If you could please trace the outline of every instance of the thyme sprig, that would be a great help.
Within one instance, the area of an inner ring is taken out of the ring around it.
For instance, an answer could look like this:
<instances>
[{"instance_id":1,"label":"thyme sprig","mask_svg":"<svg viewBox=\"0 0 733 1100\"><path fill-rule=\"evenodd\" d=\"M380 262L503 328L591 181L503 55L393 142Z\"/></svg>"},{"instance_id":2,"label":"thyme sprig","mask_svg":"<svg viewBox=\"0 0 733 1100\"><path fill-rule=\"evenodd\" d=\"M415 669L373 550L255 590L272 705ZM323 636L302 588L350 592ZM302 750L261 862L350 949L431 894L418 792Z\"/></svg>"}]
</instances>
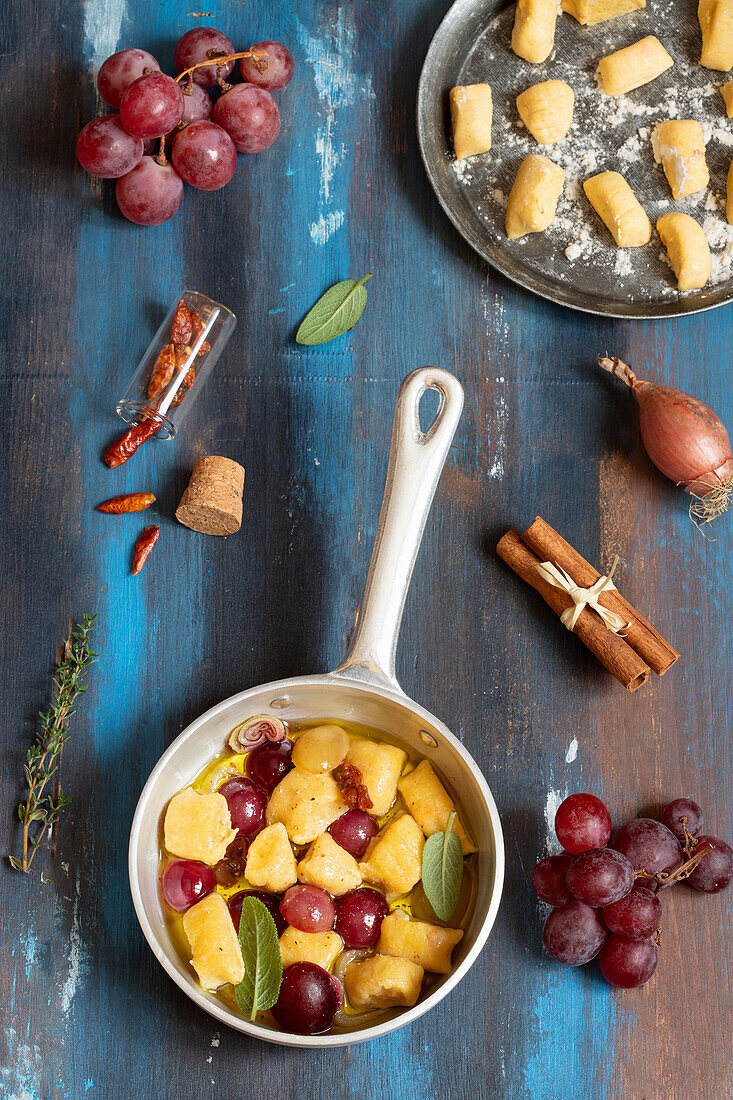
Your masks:
<instances>
[{"instance_id":1,"label":"thyme sprig","mask_svg":"<svg viewBox=\"0 0 733 1100\"><path fill-rule=\"evenodd\" d=\"M18 814L22 827L22 857L10 856L9 860L14 869L31 874L33 860L39 848L49 847L53 831L62 811L71 801L63 792L57 776L63 747L68 738L69 725L77 696L85 691L84 676L89 666L97 660L97 655L90 647L90 635L96 627L96 615L84 615L81 623L70 629L56 670L51 708L38 714L40 726L33 743L27 751L24 773L28 790L25 800L18 805Z\"/></svg>"}]
</instances>

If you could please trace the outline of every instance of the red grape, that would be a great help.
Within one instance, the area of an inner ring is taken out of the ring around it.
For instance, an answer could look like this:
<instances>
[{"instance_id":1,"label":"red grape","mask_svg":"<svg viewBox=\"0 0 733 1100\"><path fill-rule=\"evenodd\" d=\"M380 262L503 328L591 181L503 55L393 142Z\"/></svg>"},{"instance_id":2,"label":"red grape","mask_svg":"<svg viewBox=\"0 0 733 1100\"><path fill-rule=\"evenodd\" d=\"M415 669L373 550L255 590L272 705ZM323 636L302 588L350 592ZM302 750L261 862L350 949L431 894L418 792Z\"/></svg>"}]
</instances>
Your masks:
<instances>
[{"instance_id":1,"label":"red grape","mask_svg":"<svg viewBox=\"0 0 733 1100\"><path fill-rule=\"evenodd\" d=\"M568 852L575 855L594 848L602 848L607 844L611 834L611 820L609 811L601 800L591 794L585 793L578 793L569 796L563 801L557 811L555 819L555 831L562 847Z\"/></svg>"},{"instance_id":2,"label":"red grape","mask_svg":"<svg viewBox=\"0 0 733 1100\"><path fill-rule=\"evenodd\" d=\"M266 51L267 58L241 58L240 67L242 77L245 82L264 89L270 92L280 90L288 84L292 77L294 69L294 60L291 52L284 44L274 41L263 41L249 48L253 51ZM258 64L263 67L263 72L258 68Z\"/></svg>"},{"instance_id":3,"label":"red grape","mask_svg":"<svg viewBox=\"0 0 733 1100\"><path fill-rule=\"evenodd\" d=\"M608 937L599 955L599 966L604 978L612 985L624 988L632 988L645 984L652 976L657 966L657 946L649 939L634 939L621 935L612 934Z\"/></svg>"},{"instance_id":4,"label":"red grape","mask_svg":"<svg viewBox=\"0 0 733 1100\"><path fill-rule=\"evenodd\" d=\"M692 851L692 855L696 854L701 848L709 844L713 845L713 850L704 855L697 866L690 875L688 881L693 887L702 892L709 893L717 893L728 887L733 881L733 848L721 839L712 836L702 835L697 838L697 842Z\"/></svg>"},{"instance_id":5,"label":"red grape","mask_svg":"<svg viewBox=\"0 0 733 1100\"><path fill-rule=\"evenodd\" d=\"M308 884L299 884L291 887L285 892L279 906L281 915L291 925L301 931L315 933L333 930L336 911L333 900L326 891Z\"/></svg>"},{"instance_id":6,"label":"red grape","mask_svg":"<svg viewBox=\"0 0 733 1100\"><path fill-rule=\"evenodd\" d=\"M615 833L611 842L611 847L626 856L632 864L635 870L644 870L653 874L667 870L675 870L683 863L683 857L679 842L666 826L653 819L647 818L639 818L622 825Z\"/></svg>"},{"instance_id":7,"label":"red grape","mask_svg":"<svg viewBox=\"0 0 733 1100\"><path fill-rule=\"evenodd\" d=\"M382 921L390 909L384 896L373 889L363 888L352 892L338 899L336 906L336 918L335 929L341 937L348 948L365 948L374 946L379 938Z\"/></svg>"},{"instance_id":8,"label":"red grape","mask_svg":"<svg viewBox=\"0 0 733 1100\"><path fill-rule=\"evenodd\" d=\"M181 119L184 108L184 97L181 87L170 77L159 72L154 72L140 77L131 84L124 93L120 108L120 118L125 131L142 139L160 137L173 129Z\"/></svg>"},{"instance_id":9,"label":"red grape","mask_svg":"<svg viewBox=\"0 0 733 1100\"><path fill-rule=\"evenodd\" d=\"M204 863L194 860L174 860L166 866L161 879L163 893L166 903L177 912L184 912L215 889L216 883L213 871Z\"/></svg>"},{"instance_id":10,"label":"red grape","mask_svg":"<svg viewBox=\"0 0 733 1100\"><path fill-rule=\"evenodd\" d=\"M682 818L685 818L684 824L688 832L694 836L702 829L703 820L702 811L697 803L687 798L677 798L666 805L661 812L660 820L674 835L683 844L685 840Z\"/></svg>"},{"instance_id":11,"label":"red grape","mask_svg":"<svg viewBox=\"0 0 733 1100\"><path fill-rule=\"evenodd\" d=\"M191 123L175 137L172 149L172 158L174 166L185 181L197 188L207 190L216 190L226 185L235 174L237 161L236 150L230 137L222 128L212 122L202 120Z\"/></svg>"},{"instance_id":12,"label":"red grape","mask_svg":"<svg viewBox=\"0 0 733 1100\"><path fill-rule=\"evenodd\" d=\"M365 853L370 840L378 831L378 824L363 811L352 809L345 813L329 826L328 831L336 842L356 859L360 859Z\"/></svg>"},{"instance_id":13,"label":"red grape","mask_svg":"<svg viewBox=\"0 0 733 1100\"><path fill-rule=\"evenodd\" d=\"M292 742L286 739L278 743L266 742L250 752L247 758L247 771L251 778L267 792L271 792L292 768Z\"/></svg>"},{"instance_id":14,"label":"red grape","mask_svg":"<svg viewBox=\"0 0 733 1100\"><path fill-rule=\"evenodd\" d=\"M276 139L280 130L280 115L277 105L269 92L250 84L241 84L234 87L219 98L214 106L213 120L229 134L238 152L250 154L258 153L269 147Z\"/></svg>"},{"instance_id":15,"label":"red grape","mask_svg":"<svg viewBox=\"0 0 733 1100\"><path fill-rule=\"evenodd\" d=\"M599 848L581 853L573 859L566 873L566 882L569 890L576 899L594 908L600 908L624 897L630 892L634 884L634 870L628 859L620 853L611 849Z\"/></svg>"},{"instance_id":16,"label":"red grape","mask_svg":"<svg viewBox=\"0 0 733 1100\"><path fill-rule=\"evenodd\" d=\"M549 955L558 962L573 966L584 965L598 954L606 938L607 930L597 911L579 901L574 901L564 908L554 908L547 917L543 932L543 943Z\"/></svg>"},{"instance_id":17,"label":"red grape","mask_svg":"<svg viewBox=\"0 0 733 1100\"><path fill-rule=\"evenodd\" d=\"M201 85L191 84L191 94L184 94L184 104L183 113L177 126L166 135L172 141L179 129L182 129L191 122L201 120L210 120L213 109L211 97Z\"/></svg>"},{"instance_id":18,"label":"red grape","mask_svg":"<svg viewBox=\"0 0 733 1100\"><path fill-rule=\"evenodd\" d=\"M143 142L138 138L131 136L123 128L117 114L111 114L97 118L85 125L78 135L76 146L76 156L83 168L92 175L103 178L117 178L131 171L141 161L143 154Z\"/></svg>"},{"instance_id":19,"label":"red grape","mask_svg":"<svg viewBox=\"0 0 733 1100\"><path fill-rule=\"evenodd\" d=\"M620 934L633 939L644 939L653 935L659 927L662 910L661 902L653 891L640 883L636 883L631 891L624 897L604 907L603 912L603 919L610 932Z\"/></svg>"},{"instance_id":20,"label":"red grape","mask_svg":"<svg viewBox=\"0 0 733 1100\"><path fill-rule=\"evenodd\" d=\"M160 66L154 57L145 50L134 48L118 51L105 60L100 69L97 78L97 85L101 98L112 107L119 109L124 94L130 84L144 74L146 69L160 71Z\"/></svg>"},{"instance_id":21,"label":"red grape","mask_svg":"<svg viewBox=\"0 0 733 1100\"><path fill-rule=\"evenodd\" d=\"M238 892L230 897L227 904L236 930L239 931L243 898L250 896L259 899L267 908L275 923L278 936L282 935L286 927L286 923L279 912L279 898L274 895L265 892L251 889Z\"/></svg>"},{"instance_id":22,"label":"red grape","mask_svg":"<svg viewBox=\"0 0 733 1100\"><path fill-rule=\"evenodd\" d=\"M563 853L545 858L535 867L532 873L532 885L535 892L541 900L554 907L568 905L574 900L566 884L566 872L573 858L570 854Z\"/></svg>"},{"instance_id":23,"label":"red grape","mask_svg":"<svg viewBox=\"0 0 733 1100\"><path fill-rule=\"evenodd\" d=\"M213 50L221 53L230 54L235 52L232 42L222 31L212 27L200 26L187 31L177 42L174 52L174 64L178 74L192 66L209 59L208 51ZM230 74L234 66L234 60L219 67L215 65L205 66L194 71L192 75L194 82L205 88L217 84L217 68L224 79Z\"/></svg>"},{"instance_id":24,"label":"red grape","mask_svg":"<svg viewBox=\"0 0 733 1100\"><path fill-rule=\"evenodd\" d=\"M285 969L278 999L272 1010L273 1015L283 1029L300 1034L320 1034L328 1029L339 1006L339 997L331 975L321 967L309 962L299 962Z\"/></svg>"},{"instance_id":25,"label":"red grape","mask_svg":"<svg viewBox=\"0 0 733 1100\"><path fill-rule=\"evenodd\" d=\"M115 194L120 211L128 220L141 225L157 225L169 220L178 209L183 199L183 181L170 164L160 166L152 156L144 156L139 164L124 176L117 181Z\"/></svg>"},{"instance_id":26,"label":"red grape","mask_svg":"<svg viewBox=\"0 0 733 1100\"><path fill-rule=\"evenodd\" d=\"M218 790L227 800L231 818L232 826L241 835L249 838L261 830L265 821L266 797L263 791L249 779L243 776L227 780Z\"/></svg>"}]
</instances>

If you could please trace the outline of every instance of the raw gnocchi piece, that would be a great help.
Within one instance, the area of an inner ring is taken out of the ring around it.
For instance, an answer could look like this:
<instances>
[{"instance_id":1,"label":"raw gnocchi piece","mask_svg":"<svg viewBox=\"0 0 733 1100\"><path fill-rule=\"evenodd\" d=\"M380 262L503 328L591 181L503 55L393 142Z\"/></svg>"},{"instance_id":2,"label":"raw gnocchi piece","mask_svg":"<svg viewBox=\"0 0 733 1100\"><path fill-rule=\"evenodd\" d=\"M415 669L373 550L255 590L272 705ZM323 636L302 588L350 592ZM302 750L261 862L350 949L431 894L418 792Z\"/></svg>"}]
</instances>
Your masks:
<instances>
[{"instance_id":1,"label":"raw gnocchi piece","mask_svg":"<svg viewBox=\"0 0 733 1100\"><path fill-rule=\"evenodd\" d=\"M409 892L421 878L423 849L425 841L423 831L410 814L402 813L392 818L370 843L363 862L358 865L364 880L383 889L389 902Z\"/></svg>"},{"instance_id":2,"label":"raw gnocchi piece","mask_svg":"<svg viewBox=\"0 0 733 1100\"><path fill-rule=\"evenodd\" d=\"M675 63L656 36L648 36L633 44L614 52L601 59L598 66L604 93L615 96L626 93L654 80Z\"/></svg>"},{"instance_id":3,"label":"raw gnocchi piece","mask_svg":"<svg viewBox=\"0 0 733 1100\"><path fill-rule=\"evenodd\" d=\"M274 789L267 804L266 819L268 825L278 822L283 823L292 842L299 845L310 843L326 830L329 825L348 809L332 776L328 773L312 774L294 767Z\"/></svg>"},{"instance_id":4,"label":"raw gnocchi piece","mask_svg":"<svg viewBox=\"0 0 733 1100\"><path fill-rule=\"evenodd\" d=\"M424 974L423 968L408 959L377 954L369 958L351 963L347 968L344 977L344 986L350 1002L355 1008L385 1008L398 1005L412 1007L418 1000Z\"/></svg>"},{"instance_id":5,"label":"raw gnocchi piece","mask_svg":"<svg viewBox=\"0 0 733 1100\"><path fill-rule=\"evenodd\" d=\"M506 232L510 239L519 238L529 233L540 232L547 228L554 218L557 204L563 186L565 174L564 170L544 156L530 153L521 164L508 198L506 214Z\"/></svg>"},{"instance_id":6,"label":"raw gnocchi piece","mask_svg":"<svg viewBox=\"0 0 733 1100\"><path fill-rule=\"evenodd\" d=\"M396 796L398 781L407 758L406 753L395 746L386 743L364 740L352 741L346 760L360 771L363 783L373 804L368 812L371 816L379 818L385 815L392 805Z\"/></svg>"},{"instance_id":7,"label":"raw gnocchi piece","mask_svg":"<svg viewBox=\"0 0 733 1100\"><path fill-rule=\"evenodd\" d=\"M564 12L570 15L578 22L583 25L590 25L605 21L642 8L646 7L646 0L561 0L561 7Z\"/></svg>"},{"instance_id":8,"label":"raw gnocchi piece","mask_svg":"<svg viewBox=\"0 0 733 1100\"><path fill-rule=\"evenodd\" d=\"M395 910L382 921L380 938L376 949L377 953L410 959L427 971L434 973L448 974L451 970L451 952L464 935L462 930L437 926L429 923L410 919L403 910Z\"/></svg>"},{"instance_id":9,"label":"raw gnocchi piece","mask_svg":"<svg viewBox=\"0 0 733 1100\"><path fill-rule=\"evenodd\" d=\"M478 83L473 85L452 87L449 96L454 149L456 158L460 160L489 151L492 143L492 129L493 111L491 86L487 83Z\"/></svg>"},{"instance_id":10,"label":"raw gnocchi piece","mask_svg":"<svg viewBox=\"0 0 733 1100\"><path fill-rule=\"evenodd\" d=\"M238 984L244 976L244 966L237 933L235 929L226 903L221 895L215 892L209 895L189 908L182 917L182 924L192 952L192 965L198 976L200 983L205 989L213 991L228 983Z\"/></svg>"},{"instance_id":11,"label":"raw gnocchi piece","mask_svg":"<svg viewBox=\"0 0 733 1100\"><path fill-rule=\"evenodd\" d=\"M318 887L337 897L357 888L361 885L362 877L357 863L353 856L338 844L328 833L324 833L312 844L306 854L297 865L297 881Z\"/></svg>"},{"instance_id":12,"label":"raw gnocchi piece","mask_svg":"<svg viewBox=\"0 0 733 1100\"><path fill-rule=\"evenodd\" d=\"M700 64L705 67L721 71L729 71L733 65L733 7L729 0L699 0L698 15L702 37L702 46Z\"/></svg>"},{"instance_id":13,"label":"raw gnocchi piece","mask_svg":"<svg viewBox=\"0 0 733 1100\"><path fill-rule=\"evenodd\" d=\"M706 188L709 181L709 174L706 163L704 138L701 125L696 120L669 120L660 124L657 129L657 138L659 150L665 174L675 200L695 193Z\"/></svg>"},{"instance_id":14,"label":"raw gnocchi piece","mask_svg":"<svg viewBox=\"0 0 733 1100\"><path fill-rule=\"evenodd\" d=\"M565 82L558 80L549 80L531 86L517 96L516 103L520 117L529 131L539 144L552 144L565 137L571 125L575 99L573 89Z\"/></svg>"},{"instance_id":15,"label":"raw gnocchi piece","mask_svg":"<svg viewBox=\"0 0 733 1100\"><path fill-rule=\"evenodd\" d=\"M702 228L691 216L678 212L663 215L658 219L656 227L678 281L678 290L683 291L702 288L709 278L711 271L711 256L709 246Z\"/></svg>"},{"instance_id":16,"label":"raw gnocchi piece","mask_svg":"<svg viewBox=\"0 0 733 1100\"><path fill-rule=\"evenodd\" d=\"M725 103L727 117L733 117L733 80L721 85L720 90Z\"/></svg>"},{"instance_id":17,"label":"raw gnocchi piece","mask_svg":"<svg viewBox=\"0 0 733 1100\"><path fill-rule=\"evenodd\" d=\"M583 185L586 196L611 234L617 246L623 248L640 246L648 243L651 235L651 223L629 184L619 172L607 171L589 178Z\"/></svg>"},{"instance_id":18,"label":"raw gnocchi piece","mask_svg":"<svg viewBox=\"0 0 733 1100\"><path fill-rule=\"evenodd\" d=\"M173 855L186 859L199 860L212 866L224 858L227 848L237 835L237 831L232 828L230 812L225 797L217 792L202 794L189 787L175 795L169 803L164 820L164 836L166 849Z\"/></svg>"},{"instance_id":19,"label":"raw gnocchi piece","mask_svg":"<svg viewBox=\"0 0 733 1100\"><path fill-rule=\"evenodd\" d=\"M511 48L519 57L531 63L540 63L546 60L553 48L557 10L556 0L516 0L515 17L511 41Z\"/></svg>"},{"instance_id":20,"label":"raw gnocchi piece","mask_svg":"<svg viewBox=\"0 0 733 1100\"><path fill-rule=\"evenodd\" d=\"M296 861L285 826L281 823L275 823L263 829L253 840L248 851L244 876L253 887L260 888L272 893L281 893L297 882Z\"/></svg>"},{"instance_id":21,"label":"raw gnocchi piece","mask_svg":"<svg viewBox=\"0 0 733 1100\"><path fill-rule=\"evenodd\" d=\"M732 160L727 177L727 192L726 215L728 224L733 225L733 162Z\"/></svg>"},{"instance_id":22,"label":"raw gnocchi piece","mask_svg":"<svg viewBox=\"0 0 733 1100\"><path fill-rule=\"evenodd\" d=\"M423 759L414 770L402 778L398 784L399 790L410 812L420 826L427 837L440 830L444 830L450 813L455 811L455 806L429 761ZM464 855L476 852L476 847L464 828L458 816L453 821L453 830L460 839Z\"/></svg>"},{"instance_id":23,"label":"raw gnocchi piece","mask_svg":"<svg viewBox=\"0 0 733 1100\"><path fill-rule=\"evenodd\" d=\"M340 936L332 931L317 933L310 933L288 926L279 940L283 969L300 962L310 962L329 971L337 956L343 951L344 946Z\"/></svg>"}]
</instances>

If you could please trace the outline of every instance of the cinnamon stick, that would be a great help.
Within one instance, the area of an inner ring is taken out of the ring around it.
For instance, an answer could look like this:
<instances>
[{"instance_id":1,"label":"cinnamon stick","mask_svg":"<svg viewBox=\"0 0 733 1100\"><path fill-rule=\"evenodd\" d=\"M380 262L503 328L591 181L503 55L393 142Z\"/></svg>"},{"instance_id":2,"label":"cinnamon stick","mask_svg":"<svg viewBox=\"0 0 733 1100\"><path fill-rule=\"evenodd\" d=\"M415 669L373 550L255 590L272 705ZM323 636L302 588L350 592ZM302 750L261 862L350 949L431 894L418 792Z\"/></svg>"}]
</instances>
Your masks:
<instances>
[{"instance_id":1,"label":"cinnamon stick","mask_svg":"<svg viewBox=\"0 0 733 1100\"><path fill-rule=\"evenodd\" d=\"M650 668L622 637L609 630L594 611L584 607L573 631L608 671L630 692L638 690L648 679ZM535 589L559 616L574 603L567 593L551 585L541 577L536 568L542 559L525 543L517 530L511 530L504 535L497 545L497 553L518 575Z\"/></svg>"},{"instance_id":2,"label":"cinnamon stick","mask_svg":"<svg viewBox=\"0 0 733 1100\"><path fill-rule=\"evenodd\" d=\"M617 590L606 590L599 596L599 604L620 615L629 625L623 632L626 641L652 669L661 677L681 656L655 629ZM579 587L591 587L602 575L548 524L541 517L537 517L522 536L525 543L539 556L541 561L550 561L566 570Z\"/></svg>"}]
</instances>

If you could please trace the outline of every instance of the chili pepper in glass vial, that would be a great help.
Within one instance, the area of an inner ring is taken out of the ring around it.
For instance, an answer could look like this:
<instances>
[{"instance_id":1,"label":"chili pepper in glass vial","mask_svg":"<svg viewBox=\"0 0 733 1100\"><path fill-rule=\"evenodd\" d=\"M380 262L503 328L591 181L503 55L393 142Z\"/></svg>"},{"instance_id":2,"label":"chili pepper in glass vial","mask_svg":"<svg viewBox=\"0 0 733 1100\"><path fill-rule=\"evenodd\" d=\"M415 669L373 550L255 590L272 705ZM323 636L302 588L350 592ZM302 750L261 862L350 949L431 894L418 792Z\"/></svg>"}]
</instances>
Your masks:
<instances>
[{"instance_id":1,"label":"chili pepper in glass vial","mask_svg":"<svg viewBox=\"0 0 733 1100\"><path fill-rule=\"evenodd\" d=\"M111 514L121 514L137 512L146 509L157 500L154 494L138 492L118 496L103 502L96 507L98 511Z\"/></svg>"},{"instance_id":2,"label":"chili pepper in glass vial","mask_svg":"<svg viewBox=\"0 0 733 1100\"><path fill-rule=\"evenodd\" d=\"M116 405L118 414L133 426L152 420L158 425L157 439L168 439L173 437L222 353L236 325L235 315L223 305L196 291L184 290L169 311L141 360L125 392Z\"/></svg>"},{"instance_id":3,"label":"chili pepper in glass vial","mask_svg":"<svg viewBox=\"0 0 733 1100\"><path fill-rule=\"evenodd\" d=\"M110 446L104 454L103 459L110 468L114 468L126 462L142 444L159 431L161 425L158 421L151 419L146 419L132 427Z\"/></svg>"},{"instance_id":4,"label":"chili pepper in glass vial","mask_svg":"<svg viewBox=\"0 0 733 1100\"><path fill-rule=\"evenodd\" d=\"M160 528L155 525L151 525L143 530L135 544L132 567L132 574L135 575L141 571L160 535Z\"/></svg>"}]
</instances>

